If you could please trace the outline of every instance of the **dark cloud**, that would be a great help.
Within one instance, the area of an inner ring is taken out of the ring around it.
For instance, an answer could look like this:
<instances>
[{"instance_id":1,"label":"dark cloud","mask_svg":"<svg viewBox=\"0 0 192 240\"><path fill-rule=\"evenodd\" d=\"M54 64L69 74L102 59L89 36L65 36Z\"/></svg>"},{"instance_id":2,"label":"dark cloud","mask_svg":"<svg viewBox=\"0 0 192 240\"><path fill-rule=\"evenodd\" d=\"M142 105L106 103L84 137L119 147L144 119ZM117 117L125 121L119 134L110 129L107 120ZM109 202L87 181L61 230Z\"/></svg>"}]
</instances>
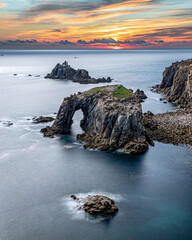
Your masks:
<instances>
[{"instance_id":1,"label":"dark cloud","mask_svg":"<svg viewBox=\"0 0 192 240\"><path fill-rule=\"evenodd\" d=\"M40 42L34 39L28 40L19 40L21 39L14 40L0 41L0 48L31 48L35 49L35 48L39 49L46 48L80 48L93 47L97 48L99 46L104 46L102 47L111 46L122 46L126 47L128 46L144 48L150 48L167 47L171 48L176 47L191 47L191 41L185 41L169 42L165 42L162 40L145 41L140 39L131 41L129 40L121 41L110 38L106 39L102 38L104 39L95 39L90 41L80 40L79 39L76 43L67 40L55 41L54 42L46 41Z\"/></svg>"},{"instance_id":2,"label":"dark cloud","mask_svg":"<svg viewBox=\"0 0 192 240\"><path fill-rule=\"evenodd\" d=\"M103 0L99 2L95 1L96 2L86 1L82 2L78 1L72 2L68 1L64 2L58 1L52 1L41 3L40 3L34 7L27 9L24 11L24 15L27 16L34 16L40 14L44 12L50 12L57 11L68 14L74 14L78 12L90 11L95 10L101 7L108 6L109 6L116 3L121 3L130 1L132 0ZM151 3L156 4L161 2L164 0L151 0L148 2L142 4L149 4Z\"/></svg>"},{"instance_id":3,"label":"dark cloud","mask_svg":"<svg viewBox=\"0 0 192 240\"><path fill-rule=\"evenodd\" d=\"M138 35L135 36L138 37L142 36L144 38L162 37L168 36L169 37L178 37L186 35L192 31L192 27L178 27L176 28L157 29L155 30L154 31L153 33Z\"/></svg>"},{"instance_id":4,"label":"dark cloud","mask_svg":"<svg viewBox=\"0 0 192 240\"><path fill-rule=\"evenodd\" d=\"M62 45L74 45L76 44L67 40L62 40L58 42L54 42Z\"/></svg>"},{"instance_id":5,"label":"dark cloud","mask_svg":"<svg viewBox=\"0 0 192 240\"><path fill-rule=\"evenodd\" d=\"M52 42L48 41L38 42L38 41L34 39L30 40L21 40L17 39L19 40L14 40L0 41L0 46L8 46L19 47L34 46L38 47L39 46L47 46L45 45L49 46L49 45L53 46L56 45L54 46L63 45L76 45L76 43L71 42L67 40L63 40L56 42L58 41Z\"/></svg>"},{"instance_id":6,"label":"dark cloud","mask_svg":"<svg viewBox=\"0 0 192 240\"><path fill-rule=\"evenodd\" d=\"M131 46L137 45L148 46L152 44L152 43L144 41L145 40L139 40L131 41L127 40L123 41L116 41L115 39L109 38L111 39L95 39L90 41L80 40L77 41L78 44L86 45L91 44L95 44L99 43L104 44L122 44L133 45Z\"/></svg>"},{"instance_id":7,"label":"dark cloud","mask_svg":"<svg viewBox=\"0 0 192 240\"><path fill-rule=\"evenodd\" d=\"M159 43L165 43L163 42L165 41L161 40L156 41L158 40L154 41L154 42Z\"/></svg>"}]
</instances>

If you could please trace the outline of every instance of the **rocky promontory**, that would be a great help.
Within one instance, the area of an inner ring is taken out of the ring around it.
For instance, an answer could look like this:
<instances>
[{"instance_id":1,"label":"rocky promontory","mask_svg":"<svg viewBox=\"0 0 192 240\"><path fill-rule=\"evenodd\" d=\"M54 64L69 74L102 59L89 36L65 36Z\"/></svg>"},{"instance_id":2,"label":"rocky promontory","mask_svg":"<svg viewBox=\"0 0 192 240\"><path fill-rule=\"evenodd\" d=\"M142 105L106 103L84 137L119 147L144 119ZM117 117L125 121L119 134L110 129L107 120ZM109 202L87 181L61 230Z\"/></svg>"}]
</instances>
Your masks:
<instances>
[{"instance_id":1,"label":"rocky promontory","mask_svg":"<svg viewBox=\"0 0 192 240\"><path fill-rule=\"evenodd\" d=\"M166 100L178 104L183 107L187 107L192 106L192 59L187 60L173 63L172 64L171 66L167 67L163 73L163 79L160 85L157 85L154 87L157 92L165 94L164 95Z\"/></svg>"},{"instance_id":2,"label":"rocky promontory","mask_svg":"<svg viewBox=\"0 0 192 240\"><path fill-rule=\"evenodd\" d=\"M94 88L82 93L75 94L63 100L56 118L52 126L44 128L41 131L45 137L52 137L56 134L66 134L70 132L74 114L77 110L81 109L83 113L83 118L80 123L81 128L85 131L76 137L86 143L83 147L101 150L108 150L113 151L119 149L132 154L143 153L148 149L148 143L150 141L145 132L142 121L143 118L140 100L132 90L126 88L121 85L111 85L102 87Z\"/></svg>"},{"instance_id":3,"label":"rocky promontory","mask_svg":"<svg viewBox=\"0 0 192 240\"><path fill-rule=\"evenodd\" d=\"M69 80L83 84L88 84L101 83L110 82L113 80L109 77L105 78L93 78L90 76L88 71L84 69L80 69L76 70L69 65L67 61L66 61L62 64L58 63L49 75L48 73L47 76L44 78L59 79L64 79Z\"/></svg>"}]
</instances>

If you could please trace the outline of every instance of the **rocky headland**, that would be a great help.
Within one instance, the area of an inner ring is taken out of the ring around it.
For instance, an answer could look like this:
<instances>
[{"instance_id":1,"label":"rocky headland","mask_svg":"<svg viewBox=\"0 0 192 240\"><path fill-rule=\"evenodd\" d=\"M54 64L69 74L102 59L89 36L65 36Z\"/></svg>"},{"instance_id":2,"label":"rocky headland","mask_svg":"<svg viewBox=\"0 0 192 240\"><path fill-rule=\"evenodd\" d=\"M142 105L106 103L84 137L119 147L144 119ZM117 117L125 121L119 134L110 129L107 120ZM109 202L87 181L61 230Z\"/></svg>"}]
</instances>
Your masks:
<instances>
[{"instance_id":1,"label":"rocky headland","mask_svg":"<svg viewBox=\"0 0 192 240\"><path fill-rule=\"evenodd\" d=\"M181 144L188 144L192 145L192 59L183 61L173 63L171 66L167 67L163 73L163 79L160 85L156 85L153 89L157 92L163 94L165 99L170 102L177 104L184 109L180 110L177 110L173 112L169 112L155 115L150 112L144 113L143 123L147 132L148 136L154 140L166 143ZM159 100L163 100L162 98Z\"/></svg>"},{"instance_id":2,"label":"rocky headland","mask_svg":"<svg viewBox=\"0 0 192 240\"><path fill-rule=\"evenodd\" d=\"M163 73L163 79L160 85L156 85L154 88L156 92L162 93L167 101L172 102L178 104L182 107L187 107L192 106L192 59L187 60L173 63L171 66L167 67Z\"/></svg>"},{"instance_id":3,"label":"rocky headland","mask_svg":"<svg viewBox=\"0 0 192 240\"><path fill-rule=\"evenodd\" d=\"M113 80L109 77L105 78L94 78L90 76L88 71L84 69L80 69L76 70L69 65L67 61L66 61L62 64L58 63L49 75L48 73L47 76L44 78L59 79L64 79L69 80L83 84L89 84L110 82Z\"/></svg>"},{"instance_id":4,"label":"rocky headland","mask_svg":"<svg viewBox=\"0 0 192 240\"><path fill-rule=\"evenodd\" d=\"M54 134L65 134L70 133L71 126L73 121L72 119L75 111L81 109L83 113L83 118L80 123L81 128L84 130L84 134L80 134L76 137L84 142L85 142L84 148L89 148L101 150L108 150L113 151L119 149L132 154L144 153L148 148L148 142L154 144L150 140L146 133L142 123L143 117L140 101L141 100L138 95L138 89L136 94L131 90L126 88L121 85L110 85L91 89L85 92L72 95L64 99L61 105L56 118L52 126L44 128L41 131L45 137L54 137Z\"/></svg>"},{"instance_id":5,"label":"rocky headland","mask_svg":"<svg viewBox=\"0 0 192 240\"><path fill-rule=\"evenodd\" d=\"M119 210L117 206L115 206L115 201L106 196L100 195L88 195L87 197L83 198L79 198L74 195L71 195L71 198L76 201L78 202L78 209L81 210L81 209L85 211L87 213L95 217L100 216L106 217L115 216Z\"/></svg>"}]
</instances>

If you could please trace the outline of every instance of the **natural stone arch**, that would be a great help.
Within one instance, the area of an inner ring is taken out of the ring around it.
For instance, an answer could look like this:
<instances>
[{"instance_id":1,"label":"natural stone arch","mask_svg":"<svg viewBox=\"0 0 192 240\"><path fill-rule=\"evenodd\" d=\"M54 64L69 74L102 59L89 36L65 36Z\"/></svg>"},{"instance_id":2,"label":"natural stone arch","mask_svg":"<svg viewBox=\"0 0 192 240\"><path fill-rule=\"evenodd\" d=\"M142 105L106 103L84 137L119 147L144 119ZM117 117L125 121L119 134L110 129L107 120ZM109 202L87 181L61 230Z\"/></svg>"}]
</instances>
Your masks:
<instances>
[{"instance_id":1,"label":"natural stone arch","mask_svg":"<svg viewBox=\"0 0 192 240\"><path fill-rule=\"evenodd\" d=\"M60 108L53 126L42 130L45 136L49 136L53 137L54 134L65 134L70 132L72 121L74 114L77 110L81 109L83 113L83 118L80 123L81 128L84 130L84 134L77 135L77 138L85 142L84 148L96 148L100 150L111 150L122 149L127 152L136 153L144 153L148 148L145 131L142 122L142 111L140 102L137 96L132 91L127 89L120 85L113 85L93 89L92 89L83 93L74 94L67 98L65 98Z\"/></svg>"}]
</instances>

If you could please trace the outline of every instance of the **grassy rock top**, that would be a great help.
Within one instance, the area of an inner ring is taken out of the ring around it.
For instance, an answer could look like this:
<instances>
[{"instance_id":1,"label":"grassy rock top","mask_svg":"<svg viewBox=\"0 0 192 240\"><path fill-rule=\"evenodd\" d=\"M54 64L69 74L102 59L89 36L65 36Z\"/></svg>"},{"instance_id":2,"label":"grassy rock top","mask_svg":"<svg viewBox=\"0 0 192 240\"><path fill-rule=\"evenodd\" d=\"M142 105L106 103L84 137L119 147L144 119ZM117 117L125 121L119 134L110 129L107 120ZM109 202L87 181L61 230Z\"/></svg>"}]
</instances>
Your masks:
<instances>
[{"instance_id":1,"label":"grassy rock top","mask_svg":"<svg viewBox=\"0 0 192 240\"><path fill-rule=\"evenodd\" d=\"M128 89L121 85L107 85L109 86L105 86L93 88L85 92L86 97L87 96L94 95L107 95L111 97L120 98L131 98L135 96L135 95L131 89Z\"/></svg>"}]
</instances>

